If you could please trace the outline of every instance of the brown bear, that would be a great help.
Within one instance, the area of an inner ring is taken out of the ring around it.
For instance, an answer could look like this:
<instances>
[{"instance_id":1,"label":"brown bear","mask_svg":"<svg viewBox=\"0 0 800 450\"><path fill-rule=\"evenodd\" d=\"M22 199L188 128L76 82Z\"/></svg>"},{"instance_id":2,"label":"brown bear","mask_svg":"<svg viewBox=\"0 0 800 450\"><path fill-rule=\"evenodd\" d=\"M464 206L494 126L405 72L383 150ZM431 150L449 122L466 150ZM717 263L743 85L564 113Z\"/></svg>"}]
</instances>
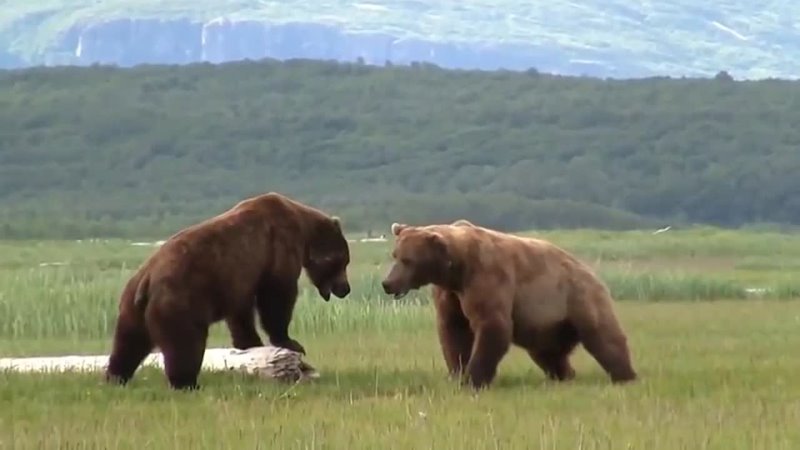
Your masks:
<instances>
[{"instance_id":1,"label":"brown bear","mask_svg":"<svg viewBox=\"0 0 800 450\"><path fill-rule=\"evenodd\" d=\"M616 316L612 298L607 287L588 266L566 251L547 241L504 233L460 220L450 224L415 226L394 223L390 229L396 238L392 254L393 264L382 284L385 292L398 298L413 290L432 284L439 340L449 373L476 388L489 387L496 374L498 365L512 344L524 348L549 379L564 381L576 376L568 358L578 343L582 344L616 383L635 380L637 375L633 369L626 336Z\"/></svg>"},{"instance_id":2,"label":"brown bear","mask_svg":"<svg viewBox=\"0 0 800 450\"><path fill-rule=\"evenodd\" d=\"M322 297L328 302L331 294L342 299L351 292L346 270L350 262L349 246L344 236L339 219L277 193L268 193L243 200L226 212L186 228L171 236L138 270L125 285L119 300L119 313L106 375L108 381L126 384L145 357L157 346L164 356L165 370L170 386L176 389L195 389L205 350L209 327L214 323L225 319L235 348L244 349L263 345L255 327L255 311L271 344L304 353L305 349L289 336L288 329L298 293L298 282L303 269Z\"/></svg>"}]
</instances>

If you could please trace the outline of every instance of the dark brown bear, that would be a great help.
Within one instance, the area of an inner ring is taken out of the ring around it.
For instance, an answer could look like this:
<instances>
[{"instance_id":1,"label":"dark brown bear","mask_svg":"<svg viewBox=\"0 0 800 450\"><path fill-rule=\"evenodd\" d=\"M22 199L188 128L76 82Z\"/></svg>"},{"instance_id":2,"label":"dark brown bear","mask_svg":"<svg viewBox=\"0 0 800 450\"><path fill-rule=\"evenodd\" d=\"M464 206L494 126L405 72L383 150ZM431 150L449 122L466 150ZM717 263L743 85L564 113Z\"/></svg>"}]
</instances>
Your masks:
<instances>
[{"instance_id":1,"label":"dark brown bear","mask_svg":"<svg viewBox=\"0 0 800 450\"><path fill-rule=\"evenodd\" d=\"M392 232L396 237L392 255L394 263L382 284L386 293L399 297L431 283L437 316L438 336L450 375L466 379L475 389L488 386L495 376L498 365L512 344L523 348L550 379L569 380L576 375L569 361L570 354L580 342L616 383L630 381L638 377L632 366L626 336L615 314L612 298L606 286L589 267L564 250L546 241L507 234L477 226L464 219L449 225L410 226L393 223Z\"/></svg>"},{"instance_id":2,"label":"dark brown bear","mask_svg":"<svg viewBox=\"0 0 800 450\"><path fill-rule=\"evenodd\" d=\"M305 353L304 348L289 336L288 329L298 293L298 281L303 269L326 302L332 294L340 298L348 296L350 288L346 271L350 260L349 248L338 219L279 194L269 193L244 200L226 212L176 233L159 248L128 281L120 297L119 314L106 376L109 381L127 383L143 360L157 346L164 356L165 372L171 386L176 389L195 389L205 350L209 327L220 320L226 320L235 348L244 349L263 345L255 327L254 316L256 311L272 345Z\"/></svg>"}]
</instances>

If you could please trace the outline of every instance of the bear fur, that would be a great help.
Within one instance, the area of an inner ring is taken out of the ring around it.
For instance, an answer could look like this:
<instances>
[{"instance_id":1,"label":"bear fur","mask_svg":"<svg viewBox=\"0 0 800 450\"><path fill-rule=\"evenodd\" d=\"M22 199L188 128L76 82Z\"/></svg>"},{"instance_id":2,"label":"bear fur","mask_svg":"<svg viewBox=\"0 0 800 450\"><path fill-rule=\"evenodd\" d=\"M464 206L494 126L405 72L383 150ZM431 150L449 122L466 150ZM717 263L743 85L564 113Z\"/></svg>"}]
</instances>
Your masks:
<instances>
[{"instance_id":1,"label":"bear fur","mask_svg":"<svg viewBox=\"0 0 800 450\"><path fill-rule=\"evenodd\" d=\"M341 299L351 292L346 270L350 261L349 249L338 218L276 193L268 193L243 200L226 212L184 229L172 236L144 262L123 288L119 302L119 313L113 337L113 345L106 373L107 380L124 384L128 382L145 357L156 347L161 349L170 386L176 389L195 389L205 350L209 327L222 319L227 323L235 349L245 349L263 345L255 326L255 312L272 345L304 353L305 348L289 336L288 329L298 293L298 281L303 269L322 297L327 301L332 293Z\"/></svg>"},{"instance_id":2,"label":"bear fur","mask_svg":"<svg viewBox=\"0 0 800 450\"><path fill-rule=\"evenodd\" d=\"M576 376L568 357L580 342L616 383L635 380L637 376L632 364L626 336L616 316L612 298L607 287L588 266L566 251L547 241L508 234L478 226L465 219L449 224L416 226L394 223L390 229L396 238L392 254L393 264L382 284L385 292L399 298L411 291L431 284L437 319L438 337L449 373L476 388L488 387L495 377L499 363L513 344L524 349L549 379L564 381Z\"/></svg>"}]
</instances>

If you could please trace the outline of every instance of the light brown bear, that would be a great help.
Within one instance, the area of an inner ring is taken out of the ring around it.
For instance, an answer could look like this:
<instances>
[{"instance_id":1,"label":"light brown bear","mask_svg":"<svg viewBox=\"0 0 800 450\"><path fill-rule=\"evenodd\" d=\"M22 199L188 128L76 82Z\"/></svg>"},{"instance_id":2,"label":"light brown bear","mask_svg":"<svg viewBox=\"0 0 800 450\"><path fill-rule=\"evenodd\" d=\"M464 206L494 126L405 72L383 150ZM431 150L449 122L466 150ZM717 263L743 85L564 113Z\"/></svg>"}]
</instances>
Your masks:
<instances>
[{"instance_id":1,"label":"light brown bear","mask_svg":"<svg viewBox=\"0 0 800 450\"><path fill-rule=\"evenodd\" d=\"M392 252L393 264L382 284L385 292L398 298L413 290L432 284L439 339L449 374L466 380L474 388L488 387L495 377L499 363L513 344L523 348L550 379L562 381L572 379L576 374L569 360L570 353L580 342L617 384L634 380L638 377L633 369L626 336L616 316L612 298L607 287L588 266L566 251L547 241L508 234L475 225L464 219L450 224L415 226L394 223L390 229L396 238Z\"/></svg>"},{"instance_id":2,"label":"light brown bear","mask_svg":"<svg viewBox=\"0 0 800 450\"><path fill-rule=\"evenodd\" d=\"M304 353L306 349L289 335L288 329L297 297L299 277L303 269L326 302L332 294L343 299L351 291L346 271L350 260L349 248L338 218L277 193L268 193L243 200L226 212L181 230L165 242L126 283L120 296L119 310L106 377L108 381L126 384L147 355L157 346L163 352L165 369L170 386L175 389L197 389L210 325L225 320L231 334L234 347L244 349L263 345L255 327L255 311L271 344Z\"/></svg>"}]
</instances>

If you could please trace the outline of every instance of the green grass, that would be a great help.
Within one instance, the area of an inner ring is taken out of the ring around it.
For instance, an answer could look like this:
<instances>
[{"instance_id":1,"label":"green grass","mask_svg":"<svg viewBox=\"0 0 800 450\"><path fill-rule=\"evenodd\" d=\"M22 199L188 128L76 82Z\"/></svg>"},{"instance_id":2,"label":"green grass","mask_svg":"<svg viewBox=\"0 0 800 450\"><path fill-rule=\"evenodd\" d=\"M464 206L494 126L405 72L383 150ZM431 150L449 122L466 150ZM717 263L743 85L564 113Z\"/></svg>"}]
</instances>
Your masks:
<instances>
[{"instance_id":1,"label":"green grass","mask_svg":"<svg viewBox=\"0 0 800 450\"><path fill-rule=\"evenodd\" d=\"M104 385L99 374L46 375L0 374L0 448L437 448L788 449L800 446L800 380L800 306L798 285L794 283L800 238L791 234L740 232L699 229L654 235L644 232L612 233L588 231L542 233L596 265L620 298L617 308L628 333L641 381L627 386L613 386L592 358L581 348L574 356L578 377L568 384L549 383L521 350L514 349L501 365L495 386L477 396L447 380L435 333L433 312L426 290L397 303L380 294L377 283L387 268L389 244L353 243L353 293L348 299L323 302L305 286L291 332L309 350L307 360L321 372L321 379L292 387L232 374L202 373L200 393L170 392L161 370L143 369L126 389ZM123 241L91 242L1 242L0 251L0 355L107 354L119 290L134 266L153 249L133 246ZM765 299L743 294L740 289L751 286L779 288ZM216 325L210 338L213 346L230 345L224 326ZM43 262L57 262L62 266L38 266Z\"/></svg>"}]
</instances>

